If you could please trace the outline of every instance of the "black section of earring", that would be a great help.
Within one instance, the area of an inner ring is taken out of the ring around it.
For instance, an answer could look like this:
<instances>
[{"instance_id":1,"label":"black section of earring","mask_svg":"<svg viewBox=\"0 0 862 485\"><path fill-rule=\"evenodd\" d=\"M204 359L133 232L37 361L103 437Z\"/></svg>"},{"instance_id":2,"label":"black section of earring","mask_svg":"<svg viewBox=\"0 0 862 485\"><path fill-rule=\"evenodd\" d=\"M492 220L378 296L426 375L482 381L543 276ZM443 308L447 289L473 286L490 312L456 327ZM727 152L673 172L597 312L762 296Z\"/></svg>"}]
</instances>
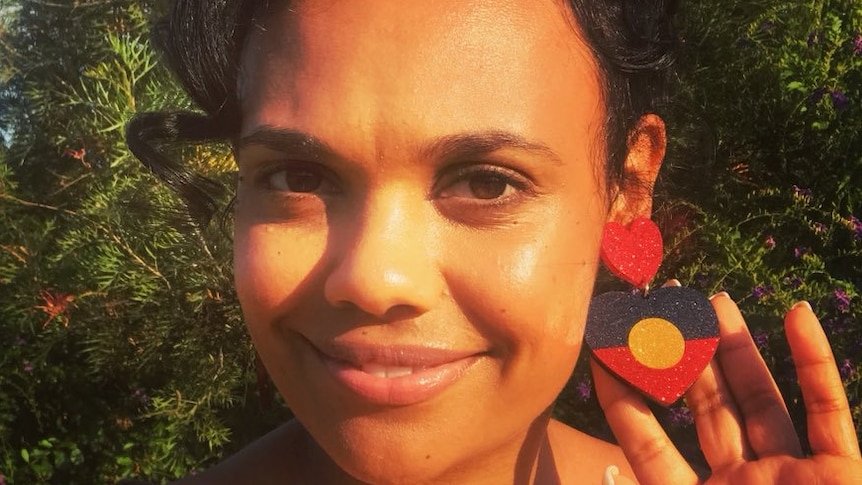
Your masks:
<instances>
[{"instance_id":1,"label":"black section of earring","mask_svg":"<svg viewBox=\"0 0 862 485\"><path fill-rule=\"evenodd\" d=\"M627 346L629 332L636 323L647 318L662 318L674 324L679 329L685 340L690 340L714 337L719 335L717 317L711 304L707 298L695 290L677 287L668 287L651 290L645 298L641 293L621 292L609 292L597 296L591 301L585 334L586 343L593 349Z\"/></svg>"}]
</instances>

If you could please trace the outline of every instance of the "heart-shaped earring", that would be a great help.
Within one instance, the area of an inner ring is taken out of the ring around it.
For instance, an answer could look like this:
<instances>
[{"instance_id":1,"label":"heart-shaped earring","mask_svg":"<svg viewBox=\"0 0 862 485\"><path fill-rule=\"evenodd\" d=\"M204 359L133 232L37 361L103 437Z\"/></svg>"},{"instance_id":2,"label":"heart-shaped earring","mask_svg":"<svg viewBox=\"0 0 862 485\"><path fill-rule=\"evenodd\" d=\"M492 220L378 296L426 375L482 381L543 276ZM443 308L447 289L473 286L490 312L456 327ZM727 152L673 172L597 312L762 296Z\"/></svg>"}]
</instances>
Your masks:
<instances>
[{"instance_id":1,"label":"heart-shaped earring","mask_svg":"<svg viewBox=\"0 0 862 485\"><path fill-rule=\"evenodd\" d=\"M660 230L652 221L646 218L637 218L627 227L610 221L604 229L601 253L602 261L612 273L641 290L637 292L609 292L594 297L590 304L585 337L595 359L611 372L652 399L664 405L671 405L691 386L712 358L718 346L719 336L717 316L708 299L695 290L677 287L667 287L649 291L649 284L656 274L662 258L663 246Z\"/></svg>"}]
</instances>

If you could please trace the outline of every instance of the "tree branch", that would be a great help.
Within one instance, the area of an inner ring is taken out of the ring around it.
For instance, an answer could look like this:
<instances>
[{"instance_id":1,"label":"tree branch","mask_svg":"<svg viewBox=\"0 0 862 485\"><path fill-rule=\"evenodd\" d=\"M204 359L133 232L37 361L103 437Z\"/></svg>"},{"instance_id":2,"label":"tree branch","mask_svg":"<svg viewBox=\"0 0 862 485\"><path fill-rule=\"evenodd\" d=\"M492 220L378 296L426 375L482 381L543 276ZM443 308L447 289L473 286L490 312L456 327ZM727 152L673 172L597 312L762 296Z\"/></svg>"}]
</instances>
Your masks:
<instances>
[{"instance_id":1,"label":"tree branch","mask_svg":"<svg viewBox=\"0 0 862 485\"><path fill-rule=\"evenodd\" d=\"M27 207L31 207L54 211L81 218L86 220L104 232L124 250L134 261L160 279L163 280L169 289L172 287L167 279L159 270L145 261L127 244L112 231L104 225L87 217L70 210L44 204L23 200L7 194L0 194L0 199L6 199Z\"/></svg>"}]
</instances>

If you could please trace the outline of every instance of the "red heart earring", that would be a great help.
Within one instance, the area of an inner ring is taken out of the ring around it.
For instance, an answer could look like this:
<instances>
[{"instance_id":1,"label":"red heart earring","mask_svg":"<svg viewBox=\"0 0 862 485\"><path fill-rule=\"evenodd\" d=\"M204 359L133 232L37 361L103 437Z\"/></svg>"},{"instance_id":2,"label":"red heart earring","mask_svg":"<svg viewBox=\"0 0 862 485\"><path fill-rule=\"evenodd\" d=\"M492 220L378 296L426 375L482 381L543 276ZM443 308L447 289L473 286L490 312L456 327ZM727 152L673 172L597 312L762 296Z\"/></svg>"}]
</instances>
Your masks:
<instances>
[{"instance_id":1,"label":"red heart earring","mask_svg":"<svg viewBox=\"0 0 862 485\"><path fill-rule=\"evenodd\" d=\"M595 359L611 372L647 396L664 405L671 405L690 387L705 368L717 349L719 334L717 317L708 299L695 290L677 287L668 287L650 290L649 285L658 270L662 258L663 246L661 234L657 226L648 218L637 218L627 227L615 222L608 222L604 228L601 252L602 261L612 273L642 290L638 292L609 292L594 297L590 304L585 337Z\"/></svg>"}]
</instances>

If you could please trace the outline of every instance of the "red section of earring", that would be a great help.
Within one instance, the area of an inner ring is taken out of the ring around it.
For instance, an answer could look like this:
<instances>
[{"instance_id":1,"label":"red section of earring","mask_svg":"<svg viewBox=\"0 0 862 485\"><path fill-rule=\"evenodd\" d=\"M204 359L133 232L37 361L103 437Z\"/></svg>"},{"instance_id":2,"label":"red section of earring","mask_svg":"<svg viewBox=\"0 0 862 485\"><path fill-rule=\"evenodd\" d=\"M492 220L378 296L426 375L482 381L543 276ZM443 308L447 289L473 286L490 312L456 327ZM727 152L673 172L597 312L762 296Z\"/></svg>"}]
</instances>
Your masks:
<instances>
[{"instance_id":1,"label":"red section of earring","mask_svg":"<svg viewBox=\"0 0 862 485\"><path fill-rule=\"evenodd\" d=\"M601 251L602 260L608 269L619 278L628 282L638 288L645 288L655 276L661 263L663 255L663 245L661 233L655 223L649 219L641 217L634 219L628 227L616 222L608 222L604 227Z\"/></svg>"}]
</instances>

